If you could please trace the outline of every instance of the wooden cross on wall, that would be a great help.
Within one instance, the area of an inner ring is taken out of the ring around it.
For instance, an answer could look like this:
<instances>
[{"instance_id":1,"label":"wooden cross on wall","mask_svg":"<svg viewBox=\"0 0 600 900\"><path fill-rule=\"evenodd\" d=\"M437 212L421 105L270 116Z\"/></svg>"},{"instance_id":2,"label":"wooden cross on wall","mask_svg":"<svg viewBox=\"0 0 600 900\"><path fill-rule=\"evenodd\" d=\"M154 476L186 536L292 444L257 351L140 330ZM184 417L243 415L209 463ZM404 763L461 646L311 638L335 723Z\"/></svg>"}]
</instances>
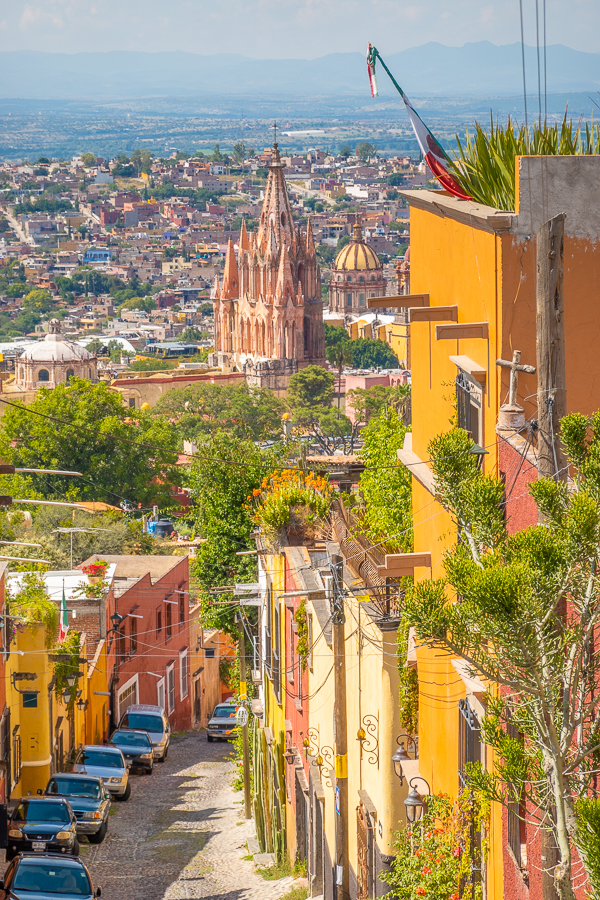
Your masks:
<instances>
[{"instance_id":1,"label":"wooden cross on wall","mask_svg":"<svg viewBox=\"0 0 600 900\"><path fill-rule=\"evenodd\" d=\"M536 368L530 365L520 364L521 351L515 349L512 361L508 361L501 359L496 360L496 365L501 367L510 369L509 406L518 406L517 396L518 378L518 372L524 372L530 374L536 373Z\"/></svg>"}]
</instances>

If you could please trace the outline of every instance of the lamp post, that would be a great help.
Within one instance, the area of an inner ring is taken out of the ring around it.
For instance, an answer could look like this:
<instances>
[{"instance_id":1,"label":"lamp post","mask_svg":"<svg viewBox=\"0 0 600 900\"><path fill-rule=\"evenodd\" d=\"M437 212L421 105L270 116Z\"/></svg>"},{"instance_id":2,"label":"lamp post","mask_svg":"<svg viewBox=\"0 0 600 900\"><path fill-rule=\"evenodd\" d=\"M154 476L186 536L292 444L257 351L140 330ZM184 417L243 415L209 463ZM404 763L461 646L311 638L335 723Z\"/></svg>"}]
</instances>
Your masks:
<instances>
[{"instance_id":1,"label":"lamp post","mask_svg":"<svg viewBox=\"0 0 600 900\"><path fill-rule=\"evenodd\" d=\"M411 789L404 802L406 809L407 822L411 824L420 819L423 813L423 809L427 805L428 799L431 795L431 790L427 781L420 776L413 776L408 783ZM420 794L413 784L416 781L421 781L426 785L428 793L425 795Z\"/></svg>"}]
</instances>

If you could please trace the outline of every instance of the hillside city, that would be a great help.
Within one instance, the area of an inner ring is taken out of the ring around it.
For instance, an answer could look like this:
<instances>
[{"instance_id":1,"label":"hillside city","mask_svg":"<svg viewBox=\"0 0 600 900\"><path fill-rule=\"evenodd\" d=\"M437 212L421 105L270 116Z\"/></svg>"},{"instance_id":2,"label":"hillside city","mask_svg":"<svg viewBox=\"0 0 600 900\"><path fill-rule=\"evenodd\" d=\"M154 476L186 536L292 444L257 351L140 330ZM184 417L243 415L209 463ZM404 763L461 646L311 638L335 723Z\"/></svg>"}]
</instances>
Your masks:
<instances>
[{"instance_id":1,"label":"hillside city","mask_svg":"<svg viewBox=\"0 0 600 900\"><path fill-rule=\"evenodd\" d=\"M439 143L424 107L411 105L375 47L369 44L365 81L378 96L377 78L391 77L419 150L399 154L370 140L334 141L306 131L303 151L275 119L263 148L231 141L193 152L167 146L162 155L139 145L105 159L90 146L68 159L42 154L0 163L0 848L0 900L197 900L597 900L600 896L600 400L596 393L600 323L593 306L600 282L600 125L543 109L541 68L536 116L473 121L470 132Z\"/></svg>"}]
</instances>

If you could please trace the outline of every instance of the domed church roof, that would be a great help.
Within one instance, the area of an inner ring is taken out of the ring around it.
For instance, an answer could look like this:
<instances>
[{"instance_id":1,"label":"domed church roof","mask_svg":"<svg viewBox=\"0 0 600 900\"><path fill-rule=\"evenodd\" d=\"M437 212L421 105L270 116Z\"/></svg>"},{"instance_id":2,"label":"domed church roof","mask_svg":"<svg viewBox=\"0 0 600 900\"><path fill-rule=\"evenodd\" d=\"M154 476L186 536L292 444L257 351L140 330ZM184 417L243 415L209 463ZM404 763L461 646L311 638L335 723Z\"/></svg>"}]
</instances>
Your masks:
<instances>
[{"instance_id":1,"label":"domed church roof","mask_svg":"<svg viewBox=\"0 0 600 900\"><path fill-rule=\"evenodd\" d=\"M334 265L334 269L347 271L368 270L382 270L382 265L375 251L365 243L362 233L362 226L357 222L354 227L354 231L353 240L343 248L337 256Z\"/></svg>"},{"instance_id":2,"label":"domed church roof","mask_svg":"<svg viewBox=\"0 0 600 900\"><path fill-rule=\"evenodd\" d=\"M20 359L38 362L58 362L81 361L93 358L93 354L74 342L64 339L60 330L60 322L53 318L50 322L50 329L43 340L31 346L21 355Z\"/></svg>"}]
</instances>

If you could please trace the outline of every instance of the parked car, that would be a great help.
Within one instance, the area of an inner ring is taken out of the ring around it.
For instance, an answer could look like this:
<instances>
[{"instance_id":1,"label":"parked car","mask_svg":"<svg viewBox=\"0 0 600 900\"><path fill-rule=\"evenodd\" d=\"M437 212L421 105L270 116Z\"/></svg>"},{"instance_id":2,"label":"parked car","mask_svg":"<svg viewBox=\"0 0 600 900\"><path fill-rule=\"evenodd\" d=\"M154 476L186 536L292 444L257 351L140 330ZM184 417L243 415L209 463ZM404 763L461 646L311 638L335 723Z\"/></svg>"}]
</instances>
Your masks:
<instances>
[{"instance_id":1,"label":"parked car","mask_svg":"<svg viewBox=\"0 0 600 900\"><path fill-rule=\"evenodd\" d=\"M77 900L90 900L101 895L101 888L94 889L88 870L80 859L52 853L22 853L11 862L0 882L0 900L29 900L33 897L37 900L56 900L57 894L62 898L77 898Z\"/></svg>"},{"instance_id":2,"label":"parked car","mask_svg":"<svg viewBox=\"0 0 600 900\"><path fill-rule=\"evenodd\" d=\"M136 704L128 707L122 716L118 726L119 730L124 728L147 731L152 742L154 758L164 762L167 757L169 747L171 730L165 710L158 706L140 704Z\"/></svg>"},{"instance_id":3,"label":"parked car","mask_svg":"<svg viewBox=\"0 0 600 900\"><path fill-rule=\"evenodd\" d=\"M79 844L76 833L76 817L68 801L62 798L37 797L21 799L13 811L8 823L8 846L5 852L7 862L17 854L24 851L45 851L67 853L77 857L79 853Z\"/></svg>"},{"instance_id":4,"label":"parked car","mask_svg":"<svg viewBox=\"0 0 600 900\"><path fill-rule=\"evenodd\" d=\"M110 740L110 744L118 747L121 751L128 765L135 770L140 770L147 774L151 774L153 770L153 751L152 742L147 732L134 730L120 729L114 732Z\"/></svg>"},{"instance_id":5,"label":"parked car","mask_svg":"<svg viewBox=\"0 0 600 900\"><path fill-rule=\"evenodd\" d=\"M237 724L235 720L236 714L236 706L228 701L217 705L214 709L207 728L207 739L209 743L215 740L230 740L233 738Z\"/></svg>"},{"instance_id":6,"label":"parked car","mask_svg":"<svg viewBox=\"0 0 600 900\"><path fill-rule=\"evenodd\" d=\"M76 829L78 836L86 835L90 843L101 844L107 834L111 796L101 778L79 773L58 773L49 780L45 793L46 796L61 796L68 800L77 820Z\"/></svg>"},{"instance_id":7,"label":"parked car","mask_svg":"<svg viewBox=\"0 0 600 900\"><path fill-rule=\"evenodd\" d=\"M86 745L79 752L74 763L73 772L87 774L101 778L108 790L115 799L125 801L129 799L131 792L128 775L128 767L122 754L118 747L102 745Z\"/></svg>"}]
</instances>

